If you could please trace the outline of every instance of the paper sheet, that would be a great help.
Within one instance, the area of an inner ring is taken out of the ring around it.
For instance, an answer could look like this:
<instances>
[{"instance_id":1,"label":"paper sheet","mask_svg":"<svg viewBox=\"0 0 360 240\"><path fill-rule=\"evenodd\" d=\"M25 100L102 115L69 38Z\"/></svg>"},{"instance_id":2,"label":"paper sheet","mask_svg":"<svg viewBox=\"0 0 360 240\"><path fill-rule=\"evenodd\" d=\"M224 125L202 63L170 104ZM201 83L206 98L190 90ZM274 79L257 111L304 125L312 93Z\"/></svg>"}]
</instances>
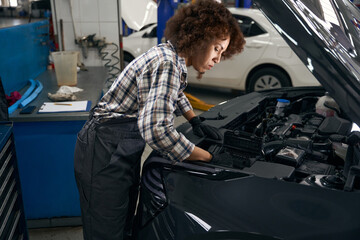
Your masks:
<instances>
[{"instance_id":1,"label":"paper sheet","mask_svg":"<svg viewBox=\"0 0 360 240\"><path fill-rule=\"evenodd\" d=\"M91 101L68 101L64 102L44 102L42 106L40 108L38 112L39 113L49 113L68 112L69 112L89 111L89 110L91 106Z\"/></svg>"}]
</instances>

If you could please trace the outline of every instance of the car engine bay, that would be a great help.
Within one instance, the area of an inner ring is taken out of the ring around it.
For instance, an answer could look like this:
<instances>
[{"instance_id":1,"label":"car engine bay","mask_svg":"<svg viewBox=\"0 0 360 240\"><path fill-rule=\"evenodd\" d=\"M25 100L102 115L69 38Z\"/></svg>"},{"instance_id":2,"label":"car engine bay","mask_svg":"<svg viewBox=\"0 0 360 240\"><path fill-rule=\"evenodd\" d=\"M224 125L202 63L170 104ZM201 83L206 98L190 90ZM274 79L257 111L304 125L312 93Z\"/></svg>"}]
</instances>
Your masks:
<instances>
[{"instance_id":1,"label":"car engine bay","mask_svg":"<svg viewBox=\"0 0 360 240\"><path fill-rule=\"evenodd\" d=\"M225 166L249 172L255 175L324 188L349 191L360 190L359 171L358 145L360 138L359 132L352 129L357 125L348 119L331 97L327 95L316 95L296 94L291 97L284 98L268 95L256 104L251 110L243 112L221 127L225 130L223 140L221 144L206 140L198 145L213 153L227 152L236 157L231 166ZM229 116L222 116L219 110L219 119L224 119ZM203 120L209 120L205 116Z\"/></svg>"}]
</instances>

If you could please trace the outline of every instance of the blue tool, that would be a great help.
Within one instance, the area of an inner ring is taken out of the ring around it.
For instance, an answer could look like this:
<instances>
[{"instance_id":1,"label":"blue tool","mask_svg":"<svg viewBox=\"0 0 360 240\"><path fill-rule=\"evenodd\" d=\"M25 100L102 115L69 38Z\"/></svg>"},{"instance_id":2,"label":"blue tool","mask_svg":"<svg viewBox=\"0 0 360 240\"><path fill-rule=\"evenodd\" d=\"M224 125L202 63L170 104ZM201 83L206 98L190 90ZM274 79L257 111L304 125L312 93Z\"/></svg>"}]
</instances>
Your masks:
<instances>
[{"instance_id":1,"label":"blue tool","mask_svg":"<svg viewBox=\"0 0 360 240\"><path fill-rule=\"evenodd\" d=\"M43 89L43 85L37 80L36 81L36 86L37 86L36 88L30 96L25 99L20 103L20 107L23 108L35 99L39 94L42 90Z\"/></svg>"}]
</instances>

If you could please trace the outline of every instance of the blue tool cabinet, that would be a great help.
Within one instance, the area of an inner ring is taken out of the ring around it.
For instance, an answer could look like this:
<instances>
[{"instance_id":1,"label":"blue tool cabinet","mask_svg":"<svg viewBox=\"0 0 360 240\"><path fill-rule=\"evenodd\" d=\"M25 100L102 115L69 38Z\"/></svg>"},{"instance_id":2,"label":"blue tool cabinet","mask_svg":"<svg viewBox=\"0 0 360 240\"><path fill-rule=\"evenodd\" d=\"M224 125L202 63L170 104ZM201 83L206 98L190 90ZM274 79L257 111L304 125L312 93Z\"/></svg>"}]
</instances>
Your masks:
<instances>
[{"instance_id":1,"label":"blue tool cabinet","mask_svg":"<svg viewBox=\"0 0 360 240\"><path fill-rule=\"evenodd\" d=\"M72 225L77 225L81 224L80 216L81 216L78 192L74 175L73 158L77 134L89 116L89 112L47 113L36 113L44 102L50 101L47 96L48 93L55 93L58 89L54 70L47 70L37 78L43 85L43 90L38 96L30 105L36 105L36 110L30 114L20 114L20 109L18 109L10 115L10 119L14 124L14 133L19 165L19 169L23 192L24 207L29 228L40 227L48 227ZM88 100L92 102L92 107L97 103L101 96L104 83L107 77L107 73L105 67L89 67L88 71L78 72L78 85L76 86L84 90L77 94L77 100Z\"/></svg>"},{"instance_id":2,"label":"blue tool cabinet","mask_svg":"<svg viewBox=\"0 0 360 240\"><path fill-rule=\"evenodd\" d=\"M15 152L15 147L11 124L7 124L1 123L0 126L0 239L28 239L28 236L23 206L21 186L18 172L16 150Z\"/></svg>"},{"instance_id":3,"label":"blue tool cabinet","mask_svg":"<svg viewBox=\"0 0 360 240\"><path fill-rule=\"evenodd\" d=\"M78 195L73 174L73 155L76 138L76 134L81 128L85 121L45 121L43 122L14 122L14 128L15 140L18 151L18 155L20 171L22 182L26 213L27 219L48 219L56 217L71 217L80 216L80 210L78 202Z\"/></svg>"},{"instance_id":4,"label":"blue tool cabinet","mask_svg":"<svg viewBox=\"0 0 360 240\"><path fill-rule=\"evenodd\" d=\"M17 109L9 115L10 119L13 123L13 132L18 162L19 174L21 182L23 205L28 227L48 227L81 224L79 198L74 176L73 157L77 133L88 118L89 112L38 114L37 112L42 104L49 101L47 94L57 92L58 87L54 70L47 70L49 52L48 41L49 24L47 20L12 27L0 28L0 73L6 94L10 95L11 91L18 91L23 94L29 87L29 79L38 80L43 86L41 93L29 105L37 106L32 114L19 114L21 109ZM78 73L78 87L84 90L77 94L77 100L88 100L92 102L92 108L100 98L108 72L104 67L88 67L88 71L82 71ZM4 230L0 227L0 236ZM0 225L4 226L1 218ZM9 238L0 238L0 240Z\"/></svg>"}]
</instances>

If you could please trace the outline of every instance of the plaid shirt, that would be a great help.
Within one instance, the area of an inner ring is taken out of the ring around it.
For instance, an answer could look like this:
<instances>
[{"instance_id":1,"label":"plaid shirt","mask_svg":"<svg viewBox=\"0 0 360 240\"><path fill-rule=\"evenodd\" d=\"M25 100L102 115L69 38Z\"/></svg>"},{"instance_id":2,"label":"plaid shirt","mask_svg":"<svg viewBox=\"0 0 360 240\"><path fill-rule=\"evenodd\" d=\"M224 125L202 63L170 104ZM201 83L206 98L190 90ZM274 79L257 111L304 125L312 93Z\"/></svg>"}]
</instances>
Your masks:
<instances>
[{"instance_id":1,"label":"plaid shirt","mask_svg":"<svg viewBox=\"0 0 360 240\"><path fill-rule=\"evenodd\" d=\"M147 52L137 58L127 66L100 101L94 109L94 116L100 120L107 119L129 117L136 117L139 129L142 136L148 145L170 159L180 161L186 159L194 149L194 145L173 127L174 119L174 113L177 115L183 114L192 109L190 104L183 91L187 85L187 70L184 58L179 57L171 43L169 42L152 48Z\"/></svg>"}]
</instances>

